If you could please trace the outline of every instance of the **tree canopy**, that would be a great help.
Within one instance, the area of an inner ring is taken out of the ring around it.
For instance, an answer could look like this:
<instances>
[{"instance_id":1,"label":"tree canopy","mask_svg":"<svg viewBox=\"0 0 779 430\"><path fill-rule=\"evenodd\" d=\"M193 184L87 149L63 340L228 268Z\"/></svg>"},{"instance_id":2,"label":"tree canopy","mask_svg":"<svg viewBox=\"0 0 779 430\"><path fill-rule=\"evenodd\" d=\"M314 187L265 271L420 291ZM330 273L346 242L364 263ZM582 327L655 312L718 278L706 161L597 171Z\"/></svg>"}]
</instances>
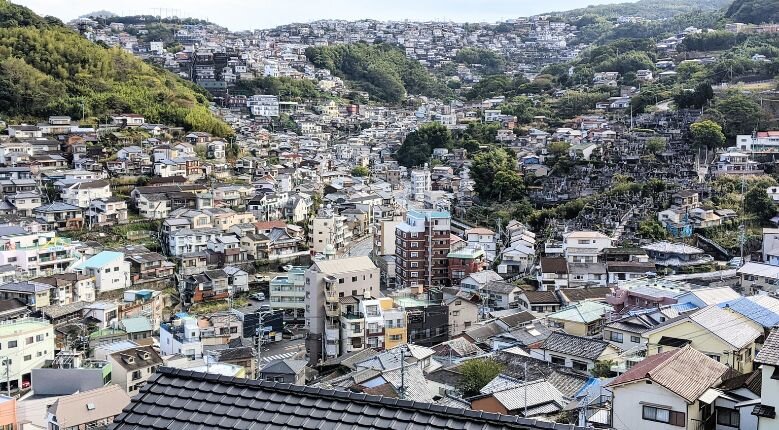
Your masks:
<instances>
[{"instance_id":1,"label":"tree canopy","mask_svg":"<svg viewBox=\"0 0 779 430\"><path fill-rule=\"evenodd\" d=\"M310 47L306 49L306 56L315 66L327 69L335 75L349 80L356 88L365 91L378 100L393 103L400 103L407 94L444 97L451 94L449 89L443 84L435 79L419 62L408 59L403 51L387 44L354 43L334 46Z\"/></svg>"},{"instance_id":2,"label":"tree canopy","mask_svg":"<svg viewBox=\"0 0 779 430\"><path fill-rule=\"evenodd\" d=\"M491 359L475 359L467 361L458 367L458 371L462 374L458 387L462 392L464 397L467 397L479 394L479 391L503 371L504 367L501 363Z\"/></svg>"},{"instance_id":3,"label":"tree canopy","mask_svg":"<svg viewBox=\"0 0 779 430\"><path fill-rule=\"evenodd\" d=\"M12 117L27 118L39 118L60 114L80 117L82 101L86 115L99 118L116 113L130 112L143 115L148 121L172 124L221 136L232 135L232 129L208 111L206 91L169 73L153 67L118 48L106 49L88 41L76 33L52 21L44 20L23 7L0 0L0 112Z\"/></svg>"},{"instance_id":4,"label":"tree canopy","mask_svg":"<svg viewBox=\"0 0 779 430\"><path fill-rule=\"evenodd\" d=\"M774 0L735 0L730 6L726 12L726 16L737 22L752 23L757 24L769 22L779 22L779 4Z\"/></svg>"}]
</instances>

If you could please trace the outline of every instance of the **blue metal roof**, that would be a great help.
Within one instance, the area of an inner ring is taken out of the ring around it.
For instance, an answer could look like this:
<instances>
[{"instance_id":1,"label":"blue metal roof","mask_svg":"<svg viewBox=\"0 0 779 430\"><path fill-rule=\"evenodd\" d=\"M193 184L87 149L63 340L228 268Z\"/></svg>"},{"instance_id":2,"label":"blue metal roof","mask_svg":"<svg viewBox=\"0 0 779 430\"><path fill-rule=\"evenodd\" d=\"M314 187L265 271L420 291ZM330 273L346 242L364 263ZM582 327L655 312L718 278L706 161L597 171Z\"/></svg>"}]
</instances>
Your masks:
<instances>
[{"instance_id":1,"label":"blue metal roof","mask_svg":"<svg viewBox=\"0 0 779 430\"><path fill-rule=\"evenodd\" d=\"M124 254L120 252L110 251L103 251L76 266L76 269L89 268L95 269L99 269L103 267L108 264L113 263L117 259L124 260Z\"/></svg>"},{"instance_id":2,"label":"blue metal roof","mask_svg":"<svg viewBox=\"0 0 779 430\"><path fill-rule=\"evenodd\" d=\"M778 324L779 324L779 313L760 304L755 302L754 296L740 298L718 305L723 308L728 308L761 325L765 328L771 328Z\"/></svg>"}]
</instances>

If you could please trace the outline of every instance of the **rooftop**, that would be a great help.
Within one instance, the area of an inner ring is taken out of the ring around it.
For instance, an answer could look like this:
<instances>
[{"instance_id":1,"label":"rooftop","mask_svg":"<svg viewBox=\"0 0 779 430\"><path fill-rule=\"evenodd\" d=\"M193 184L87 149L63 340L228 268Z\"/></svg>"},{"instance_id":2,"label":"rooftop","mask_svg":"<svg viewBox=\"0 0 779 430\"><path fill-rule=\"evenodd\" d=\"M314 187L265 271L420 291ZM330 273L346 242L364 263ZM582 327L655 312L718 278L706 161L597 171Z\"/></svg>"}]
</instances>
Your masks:
<instances>
[{"instance_id":1,"label":"rooftop","mask_svg":"<svg viewBox=\"0 0 779 430\"><path fill-rule=\"evenodd\" d=\"M162 368L152 377L121 415L117 416L111 429L116 430L137 430L153 428L173 428L183 430L198 428L221 429L252 428L316 429L336 428L343 430L374 429L398 430L445 429L481 430L514 429L574 429L569 425L559 425L522 418L386 397L343 391L205 374L176 369Z\"/></svg>"}]
</instances>

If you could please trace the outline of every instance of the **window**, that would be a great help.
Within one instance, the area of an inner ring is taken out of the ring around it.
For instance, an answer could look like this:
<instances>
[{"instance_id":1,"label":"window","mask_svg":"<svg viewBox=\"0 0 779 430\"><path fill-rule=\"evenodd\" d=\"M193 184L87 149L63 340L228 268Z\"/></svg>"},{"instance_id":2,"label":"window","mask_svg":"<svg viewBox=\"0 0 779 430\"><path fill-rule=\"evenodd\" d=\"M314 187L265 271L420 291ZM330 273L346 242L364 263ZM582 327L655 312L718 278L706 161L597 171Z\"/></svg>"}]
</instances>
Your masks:
<instances>
[{"instance_id":1,"label":"window","mask_svg":"<svg viewBox=\"0 0 779 430\"><path fill-rule=\"evenodd\" d=\"M389 338L392 341L401 341L402 339L402 335L400 334L392 334L394 335L390 335Z\"/></svg>"},{"instance_id":2,"label":"window","mask_svg":"<svg viewBox=\"0 0 779 430\"><path fill-rule=\"evenodd\" d=\"M16 348L17 346L17 341L15 340L8 342L8 348Z\"/></svg>"},{"instance_id":3,"label":"window","mask_svg":"<svg viewBox=\"0 0 779 430\"><path fill-rule=\"evenodd\" d=\"M640 341L641 341L639 336L631 336L630 339L631 342L636 343L640 343Z\"/></svg>"},{"instance_id":4,"label":"window","mask_svg":"<svg viewBox=\"0 0 779 430\"><path fill-rule=\"evenodd\" d=\"M115 272L119 271L119 267L114 267L113 271Z\"/></svg>"},{"instance_id":5,"label":"window","mask_svg":"<svg viewBox=\"0 0 779 430\"><path fill-rule=\"evenodd\" d=\"M552 355L551 354L550 359L553 364L562 365L564 366L566 363L566 361L564 357L561 357Z\"/></svg>"},{"instance_id":6,"label":"window","mask_svg":"<svg viewBox=\"0 0 779 430\"><path fill-rule=\"evenodd\" d=\"M705 354L709 357L719 362L720 360L720 355L714 354Z\"/></svg>"},{"instance_id":7,"label":"window","mask_svg":"<svg viewBox=\"0 0 779 430\"><path fill-rule=\"evenodd\" d=\"M733 427L738 428L740 425L740 416L738 411L724 408L717 407L717 424L729 427Z\"/></svg>"},{"instance_id":8,"label":"window","mask_svg":"<svg viewBox=\"0 0 779 430\"><path fill-rule=\"evenodd\" d=\"M667 423L675 426L684 427L686 426L685 413L673 411L666 409L650 406L643 406L642 418L645 420Z\"/></svg>"},{"instance_id":9,"label":"window","mask_svg":"<svg viewBox=\"0 0 779 430\"><path fill-rule=\"evenodd\" d=\"M454 310L456 311L452 311L452 316L459 316L460 312L459 310Z\"/></svg>"},{"instance_id":10,"label":"window","mask_svg":"<svg viewBox=\"0 0 779 430\"><path fill-rule=\"evenodd\" d=\"M611 331L608 331L608 339L611 341L621 343L623 342L623 333Z\"/></svg>"},{"instance_id":11,"label":"window","mask_svg":"<svg viewBox=\"0 0 779 430\"><path fill-rule=\"evenodd\" d=\"M587 371L587 363L579 361L573 360L572 361L572 365L573 369L583 371Z\"/></svg>"},{"instance_id":12,"label":"window","mask_svg":"<svg viewBox=\"0 0 779 430\"><path fill-rule=\"evenodd\" d=\"M34 341L34 337L30 336L25 339L25 344L28 345L33 343Z\"/></svg>"},{"instance_id":13,"label":"window","mask_svg":"<svg viewBox=\"0 0 779 430\"><path fill-rule=\"evenodd\" d=\"M30 361L32 359L32 355L25 355L23 358L24 361Z\"/></svg>"}]
</instances>

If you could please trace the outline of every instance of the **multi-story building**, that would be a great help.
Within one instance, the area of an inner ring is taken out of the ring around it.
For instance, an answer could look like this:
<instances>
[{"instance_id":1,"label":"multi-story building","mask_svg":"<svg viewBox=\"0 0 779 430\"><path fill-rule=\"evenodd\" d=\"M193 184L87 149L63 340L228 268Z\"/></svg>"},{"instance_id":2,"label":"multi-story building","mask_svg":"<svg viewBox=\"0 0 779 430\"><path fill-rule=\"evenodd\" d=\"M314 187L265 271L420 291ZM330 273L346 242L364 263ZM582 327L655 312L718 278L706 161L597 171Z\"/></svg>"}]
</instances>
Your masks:
<instances>
[{"instance_id":1,"label":"multi-story building","mask_svg":"<svg viewBox=\"0 0 779 430\"><path fill-rule=\"evenodd\" d=\"M331 210L323 210L317 216L312 218L309 225L311 249L317 253L323 253L329 244L335 249L340 249L346 246L351 238L351 232L346 225L346 217L337 214Z\"/></svg>"},{"instance_id":2,"label":"multi-story building","mask_svg":"<svg viewBox=\"0 0 779 430\"><path fill-rule=\"evenodd\" d=\"M255 95L247 98L247 106L250 110L252 115L260 117L279 117L279 100L277 96L269 95Z\"/></svg>"},{"instance_id":3,"label":"multi-story building","mask_svg":"<svg viewBox=\"0 0 779 430\"><path fill-rule=\"evenodd\" d=\"M432 190L431 172L426 168L422 170L413 170L410 174L411 188L409 197L416 201L424 201L425 193Z\"/></svg>"},{"instance_id":4,"label":"multi-story building","mask_svg":"<svg viewBox=\"0 0 779 430\"><path fill-rule=\"evenodd\" d=\"M184 315L176 319L171 323L164 323L160 325L160 353L165 356L179 354L194 359L202 357L203 349L203 345L200 339L200 330L197 319L188 315Z\"/></svg>"},{"instance_id":5,"label":"multi-story building","mask_svg":"<svg viewBox=\"0 0 779 430\"><path fill-rule=\"evenodd\" d=\"M280 309L284 311L284 318L292 320L302 320L305 316L305 283L306 279L305 274L306 269L303 267L293 267L283 276L278 276L272 279L269 286L270 304L273 309Z\"/></svg>"},{"instance_id":6,"label":"multi-story building","mask_svg":"<svg viewBox=\"0 0 779 430\"><path fill-rule=\"evenodd\" d=\"M448 257L450 248L451 215L445 211L428 211L410 210L407 214L405 222L398 225L396 229L396 267L397 285L402 288L421 285L427 288L434 285L446 286L449 282Z\"/></svg>"},{"instance_id":7,"label":"multi-story building","mask_svg":"<svg viewBox=\"0 0 779 430\"><path fill-rule=\"evenodd\" d=\"M34 318L23 318L21 319L0 322L0 349L1 353L0 364L5 364L3 374L7 368L8 373L0 384L1 389L6 391L8 380L11 390L30 387L32 369L43 367L46 361L54 359L55 341L53 326L45 320Z\"/></svg>"},{"instance_id":8,"label":"multi-story building","mask_svg":"<svg viewBox=\"0 0 779 430\"><path fill-rule=\"evenodd\" d=\"M131 285L130 272L130 263L124 260L124 253L111 251L103 251L83 262L78 264L73 268L80 274L95 277L95 288L98 293L103 292L127 288Z\"/></svg>"},{"instance_id":9,"label":"multi-story building","mask_svg":"<svg viewBox=\"0 0 779 430\"><path fill-rule=\"evenodd\" d=\"M384 220L379 222L374 234L373 250L371 254L371 257L379 268L381 273L381 284L382 288L394 288L396 280L395 255L396 248L395 243L396 238L395 233L397 225L401 222L392 220Z\"/></svg>"},{"instance_id":10,"label":"multi-story building","mask_svg":"<svg viewBox=\"0 0 779 430\"><path fill-rule=\"evenodd\" d=\"M2 226L0 230L0 265L10 264L16 267L18 277L32 277L63 273L75 260L76 243L69 239L57 238L54 232L27 232L24 228L16 226Z\"/></svg>"},{"instance_id":11,"label":"multi-story building","mask_svg":"<svg viewBox=\"0 0 779 430\"><path fill-rule=\"evenodd\" d=\"M309 334L306 342L311 362L315 364L318 360L341 356L342 322L346 324L342 330L355 332L353 324L360 324L359 331L364 332L364 317L360 318L359 305L359 298L374 298L379 296L379 271L369 257L362 256L333 260L316 261L305 273L305 311Z\"/></svg>"}]
</instances>

